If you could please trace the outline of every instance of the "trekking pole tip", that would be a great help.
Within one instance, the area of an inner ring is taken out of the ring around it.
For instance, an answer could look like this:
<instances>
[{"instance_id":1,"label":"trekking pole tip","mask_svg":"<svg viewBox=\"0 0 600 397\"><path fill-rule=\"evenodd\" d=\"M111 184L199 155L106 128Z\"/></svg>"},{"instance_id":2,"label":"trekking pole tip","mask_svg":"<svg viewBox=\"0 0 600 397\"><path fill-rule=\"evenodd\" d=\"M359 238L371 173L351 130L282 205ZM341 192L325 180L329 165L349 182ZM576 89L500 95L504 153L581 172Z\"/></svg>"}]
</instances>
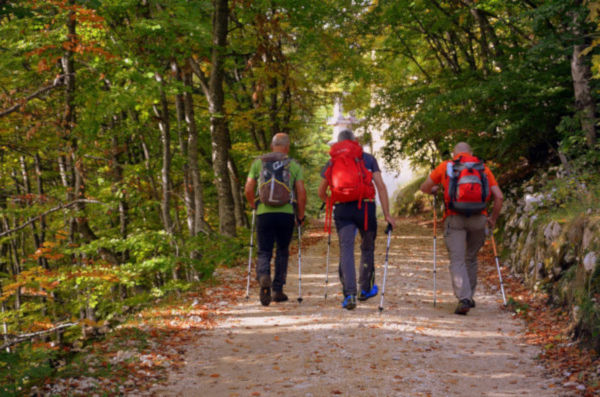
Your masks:
<instances>
[{"instance_id":1,"label":"trekking pole tip","mask_svg":"<svg viewBox=\"0 0 600 397\"><path fill-rule=\"evenodd\" d=\"M379 313L382 313L383 309L382 305L381 307L380 305L379 307L378 310L379 308Z\"/></svg>"},{"instance_id":2,"label":"trekking pole tip","mask_svg":"<svg viewBox=\"0 0 600 397\"><path fill-rule=\"evenodd\" d=\"M303 299L302 297L298 297L297 299L298 303L302 303Z\"/></svg>"}]
</instances>

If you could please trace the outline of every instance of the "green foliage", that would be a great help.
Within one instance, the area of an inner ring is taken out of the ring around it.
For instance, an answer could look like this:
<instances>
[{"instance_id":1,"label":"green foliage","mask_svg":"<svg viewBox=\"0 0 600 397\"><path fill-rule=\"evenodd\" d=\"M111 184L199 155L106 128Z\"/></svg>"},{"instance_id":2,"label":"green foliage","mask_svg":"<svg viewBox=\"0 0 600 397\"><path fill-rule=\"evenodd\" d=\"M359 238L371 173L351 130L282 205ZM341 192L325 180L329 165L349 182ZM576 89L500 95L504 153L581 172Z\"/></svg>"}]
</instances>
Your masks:
<instances>
[{"instance_id":1,"label":"green foliage","mask_svg":"<svg viewBox=\"0 0 600 397\"><path fill-rule=\"evenodd\" d=\"M527 315L527 314L529 310L529 305L525 303L516 300L512 297L509 297L509 298L507 302L507 307L511 310L520 315Z\"/></svg>"},{"instance_id":2,"label":"green foliage","mask_svg":"<svg viewBox=\"0 0 600 397\"><path fill-rule=\"evenodd\" d=\"M25 343L17 350L9 352L4 351L0 351L0 380L0 394L4 396L16 396L23 395L25 390L32 385L40 382L49 377L53 373L52 362L58 356L58 352L56 348L49 347L44 344L33 345L30 343Z\"/></svg>"},{"instance_id":3,"label":"green foliage","mask_svg":"<svg viewBox=\"0 0 600 397\"><path fill-rule=\"evenodd\" d=\"M424 182L427 176L422 176L415 179L401 189L397 194L394 201L396 213L402 215L410 215L422 213L426 208L431 206L430 204L431 198L427 195L423 194L419 189L420 185Z\"/></svg>"}]
</instances>

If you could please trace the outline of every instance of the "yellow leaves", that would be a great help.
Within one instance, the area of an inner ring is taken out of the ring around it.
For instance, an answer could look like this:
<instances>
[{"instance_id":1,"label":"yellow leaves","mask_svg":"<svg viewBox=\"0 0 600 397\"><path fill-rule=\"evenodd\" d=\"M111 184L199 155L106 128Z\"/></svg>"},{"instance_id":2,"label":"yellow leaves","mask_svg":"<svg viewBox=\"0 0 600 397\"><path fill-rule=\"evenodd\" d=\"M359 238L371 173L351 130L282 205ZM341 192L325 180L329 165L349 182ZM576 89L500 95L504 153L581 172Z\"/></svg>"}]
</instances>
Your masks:
<instances>
[{"instance_id":1,"label":"yellow leaves","mask_svg":"<svg viewBox=\"0 0 600 397\"><path fill-rule=\"evenodd\" d=\"M44 319L36 321L34 321L32 327L33 327L32 331L36 332L37 331L41 331L50 329L54 327L54 324L47 318Z\"/></svg>"},{"instance_id":2,"label":"yellow leaves","mask_svg":"<svg viewBox=\"0 0 600 397\"><path fill-rule=\"evenodd\" d=\"M64 258L63 254L59 252L55 252L55 249L59 247L58 243L50 241L45 241L42 245L42 247L38 248L31 257L36 260L40 258L45 258L52 261L56 261L60 260Z\"/></svg>"}]
</instances>

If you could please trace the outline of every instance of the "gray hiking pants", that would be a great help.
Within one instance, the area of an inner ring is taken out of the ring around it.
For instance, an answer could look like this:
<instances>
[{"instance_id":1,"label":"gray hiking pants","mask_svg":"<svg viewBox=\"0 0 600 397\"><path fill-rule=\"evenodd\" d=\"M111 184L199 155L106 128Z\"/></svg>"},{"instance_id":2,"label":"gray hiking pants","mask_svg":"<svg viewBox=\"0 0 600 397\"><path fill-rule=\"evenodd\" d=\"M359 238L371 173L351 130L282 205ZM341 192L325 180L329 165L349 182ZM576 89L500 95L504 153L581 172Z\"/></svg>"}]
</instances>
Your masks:
<instances>
[{"instance_id":1,"label":"gray hiking pants","mask_svg":"<svg viewBox=\"0 0 600 397\"><path fill-rule=\"evenodd\" d=\"M444 226L444 235L446 246L448 250L450 258L450 271L454 293L458 300L467 299L472 299L474 294L477 282L477 254L485 242L485 227L487 219L485 215L473 215L468 217L463 215L451 215L446 218Z\"/></svg>"},{"instance_id":2,"label":"gray hiking pants","mask_svg":"<svg viewBox=\"0 0 600 397\"><path fill-rule=\"evenodd\" d=\"M362 238L359 277L359 285L361 289L368 292L373 285L375 276L374 271L374 258L375 240L377 231L376 210L375 202L363 202L359 210L357 202L337 204L334 211L334 218L339 240L340 250L340 256L339 273L344 296L353 295L357 294L356 274L354 252L354 247L357 229ZM367 213L367 223L365 226L365 210Z\"/></svg>"}]
</instances>

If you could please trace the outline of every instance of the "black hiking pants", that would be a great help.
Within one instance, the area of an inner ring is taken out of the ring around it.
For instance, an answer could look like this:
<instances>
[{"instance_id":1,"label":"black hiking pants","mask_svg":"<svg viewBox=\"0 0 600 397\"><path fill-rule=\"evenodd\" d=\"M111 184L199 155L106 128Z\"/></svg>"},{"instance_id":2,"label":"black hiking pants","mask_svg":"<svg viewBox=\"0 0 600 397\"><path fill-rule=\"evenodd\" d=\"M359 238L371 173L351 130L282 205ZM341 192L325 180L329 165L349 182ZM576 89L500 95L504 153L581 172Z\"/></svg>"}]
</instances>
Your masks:
<instances>
[{"instance_id":1,"label":"black hiking pants","mask_svg":"<svg viewBox=\"0 0 600 397\"><path fill-rule=\"evenodd\" d=\"M273 253L274 244L276 244L276 251L274 275L272 286L273 291L282 291L286 282L289 254L289 247L293 232L295 222L293 214L281 213L265 213L257 216L258 257L257 260L257 280L263 275L270 275L270 264Z\"/></svg>"}]
</instances>

